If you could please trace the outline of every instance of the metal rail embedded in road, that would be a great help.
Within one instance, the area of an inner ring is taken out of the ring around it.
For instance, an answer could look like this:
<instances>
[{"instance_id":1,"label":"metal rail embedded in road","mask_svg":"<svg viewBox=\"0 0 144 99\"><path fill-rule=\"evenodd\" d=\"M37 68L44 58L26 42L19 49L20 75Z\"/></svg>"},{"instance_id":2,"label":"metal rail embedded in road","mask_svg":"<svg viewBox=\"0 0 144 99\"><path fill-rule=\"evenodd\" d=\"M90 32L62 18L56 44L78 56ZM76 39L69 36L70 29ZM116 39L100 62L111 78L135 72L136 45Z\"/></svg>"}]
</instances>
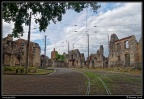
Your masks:
<instances>
[{"instance_id":1,"label":"metal rail embedded in road","mask_svg":"<svg viewBox=\"0 0 144 99\"><path fill-rule=\"evenodd\" d=\"M103 85L108 95L111 95L111 93L107 86L106 85L102 80L103 79L100 79L100 78L96 76L98 80L99 79Z\"/></svg>"},{"instance_id":2,"label":"metal rail embedded in road","mask_svg":"<svg viewBox=\"0 0 144 99\"><path fill-rule=\"evenodd\" d=\"M90 91L90 87L91 83L90 79L87 75L80 71L79 72L86 76L87 80L88 78L88 83L86 93L86 95L89 95Z\"/></svg>"}]
</instances>

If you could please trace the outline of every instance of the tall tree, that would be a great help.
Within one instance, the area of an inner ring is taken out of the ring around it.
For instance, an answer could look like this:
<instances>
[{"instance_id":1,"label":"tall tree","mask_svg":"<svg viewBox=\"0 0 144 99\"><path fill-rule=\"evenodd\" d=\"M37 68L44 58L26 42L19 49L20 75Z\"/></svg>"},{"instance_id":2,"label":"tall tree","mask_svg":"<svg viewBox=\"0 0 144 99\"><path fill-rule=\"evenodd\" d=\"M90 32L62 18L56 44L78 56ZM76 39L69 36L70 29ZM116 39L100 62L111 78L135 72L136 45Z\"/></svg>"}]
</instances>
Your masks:
<instances>
[{"instance_id":1,"label":"tall tree","mask_svg":"<svg viewBox=\"0 0 144 99\"><path fill-rule=\"evenodd\" d=\"M84 8L89 7L95 12L97 13L97 9L101 6L96 3L98 2L92 2L88 3L84 2L80 3L80 2L75 3L71 2L41 2L35 3L29 2L25 2L9 3L3 2L2 5L2 17L6 23L7 22L10 23L11 21L14 22L14 26L13 31L12 33L13 37L18 37L18 34L21 34L22 37L24 31L23 28L22 24L25 23L26 26L28 26L30 22L29 18L29 14L28 10L31 9L32 11L32 15L36 15L35 16L39 14L41 15L41 18L35 18L35 22L36 24L39 23L39 30L40 32L43 31L45 32L47 28L50 23L51 19L56 25L56 18L59 21L63 20L62 19L62 15L66 13L66 10L72 9L73 10L79 13L79 12L83 11Z\"/></svg>"}]
</instances>

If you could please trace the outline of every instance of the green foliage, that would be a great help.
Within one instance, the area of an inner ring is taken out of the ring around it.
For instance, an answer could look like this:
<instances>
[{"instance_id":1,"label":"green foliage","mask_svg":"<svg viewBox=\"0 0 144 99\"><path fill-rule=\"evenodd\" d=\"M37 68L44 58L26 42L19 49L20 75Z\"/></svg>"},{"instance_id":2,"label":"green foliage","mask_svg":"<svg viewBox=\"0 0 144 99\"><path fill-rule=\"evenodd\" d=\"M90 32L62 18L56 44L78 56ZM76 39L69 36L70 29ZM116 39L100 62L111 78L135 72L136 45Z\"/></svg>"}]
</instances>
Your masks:
<instances>
[{"instance_id":1,"label":"green foliage","mask_svg":"<svg viewBox=\"0 0 144 99\"><path fill-rule=\"evenodd\" d=\"M63 61L64 61L64 56L62 55L60 55L60 59L58 60Z\"/></svg>"},{"instance_id":2,"label":"green foliage","mask_svg":"<svg viewBox=\"0 0 144 99\"><path fill-rule=\"evenodd\" d=\"M37 69L37 68L33 66L29 66L28 69Z\"/></svg>"},{"instance_id":3,"label":"green foliage","mask_svg":"<svg viewBox=\"0 0 144 99\"><path fill-rule=\"evenodd\" d=\"M14 71L15 69L15 67L13 66L3 66L3 70L6 71Z\"/></svg>"},{"instance_id":4,"label":"green foliage","mask_svg":"<svg viewBox=\"0 0 144 99\"><path fill-rule=\"evenodd\" d=\"M56 52L56 56L55 57L57 61L60 57L57 51Z\"/></svg>"},{"instance_id":5,"label":"green foliage","mask_svg":"<svg viewBox=\"0 0 144 99\"><path fill-rule=\"evenodd\" d=\"M45 32L47 28L47 27L50 23L51 19L55 24L56 22L55 18L56 19L59 21L63 20L62 19L62 15L66 13L66 10L72 9L73 10L79 13L79 12L83 11L84 8L89 7L95 12L96 12L99 7L100 9L100 5L99 5L95 2L91 3L93 2L86 3L86 2L79 3L65 2L42 2L44 3L39 2L35 3L27 2L23 2L11 3L3 2L2 5L2 19L4 19L4 21L10 23L11 21L14 22L14 26L13 31L12 33L13 37L18 37L18 34L21 34L22 37L24 31L22 26L24 23L27 27L30 23L28 10L31 9L32 11L32 15L37 16L37 14L40 14L41 16L41 18L35 18L35 22L36 24L39 23L39 30L40 32L43 31Z\"/></svg>"},{"instance_id":6,"label":"green foliage","mask_svg":"<svg viewBox=\"0 0 144 99\"><path fill-rule=\"evenodd\" d=\"M56 50L56 60L63 61L64 61L64 56L59 54L58 53Z\"/></svg>"},{"instance_id":7,"label":"green foliage","mask_svg":"<svg viewBox=\"0 0 144 99\"><path fill-rule=\"evenodd\" d=\"M20 70L24 71L24 67L22 66L17 66L16 69L20 69Z\"/></svg>"},{"instance_id":8,"label":"green foliage","mask_svg":"<svg viewBox=\"0 0 144 99\"><path fill-rule=\"evenodd\" d=\"M24 70L24 67L22 66L3 66L3 70L6 71L15 71L17 69Z\"/></svg>"},{"instance_id":9,"label":"green foliage","mask_svg":"<svg viewBox=\"0 0 144 99\"><path fill-rule=\"evenodd\" d=\"M31 72L29 73L34 72L34 74L37 70L37 68L32 66L28 67L28 72Z\"/></svg>"}]
</instances>

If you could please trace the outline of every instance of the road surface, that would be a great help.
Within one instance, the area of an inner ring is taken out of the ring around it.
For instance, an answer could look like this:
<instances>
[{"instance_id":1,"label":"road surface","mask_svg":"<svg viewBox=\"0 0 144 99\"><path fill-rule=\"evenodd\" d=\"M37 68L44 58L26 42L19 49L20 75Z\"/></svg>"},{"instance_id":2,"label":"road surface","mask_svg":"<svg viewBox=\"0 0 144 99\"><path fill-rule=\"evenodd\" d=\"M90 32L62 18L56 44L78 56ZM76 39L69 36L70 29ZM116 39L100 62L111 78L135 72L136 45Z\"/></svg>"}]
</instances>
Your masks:
<instances>
[{"instance_id":1,"label":"road surface","mask_svg":"<svg viewBox=\"0 0 144 99\"><path fill-rule=\"evenodd\" d=\"M2 94L5 95L86 95L86 91L87 89L86 84L87 78L81 73L68 68L55 68L55 72L51 74L43 75L3 75L2 78Z\"/></svg>"}]
</instances>

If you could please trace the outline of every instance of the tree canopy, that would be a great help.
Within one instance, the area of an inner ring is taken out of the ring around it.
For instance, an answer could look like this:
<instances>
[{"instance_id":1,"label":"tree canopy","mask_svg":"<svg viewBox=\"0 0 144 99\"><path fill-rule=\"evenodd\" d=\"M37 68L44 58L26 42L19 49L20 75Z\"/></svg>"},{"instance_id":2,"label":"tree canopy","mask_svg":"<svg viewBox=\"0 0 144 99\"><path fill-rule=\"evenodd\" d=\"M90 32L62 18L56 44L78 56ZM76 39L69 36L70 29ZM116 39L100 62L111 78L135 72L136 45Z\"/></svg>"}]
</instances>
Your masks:
<instances>
[{"instance_id":1,"label":"tree canopy","mask_svg":"<svg viewBox=\"0 0 144 99\"><path fill-rule=\"evenodd\" d=\"M95 12L97 12L97 9L101 6L96 3L98 2L92 2L88 3L84 2L74 2L76 3L70 2L39 2L35 3L29 2L23 2L11 3L3 2L2 5L2 18L3 18L5 22L10 23L11 21L14 22L14 26L13 31L12 33L13 37L18 37L20 33L22 37L24 31L23 28L22 24L24 23L27 27L30 23L29 16L30 16L28 11L31 9L32 15L36 16L36 15L40 14L42 16L39 18L35 17L35 22L36 24L39 23L39 30L40 32L43 31L45 32L47 28L50 23L51 19L56 25L56 20L59 21L63 20L62 19L62 15L66 13L66 9L67 10L71 9L78 13L82 11L83 11L84 8L89 7Z\"/></svg>"},{"instance_id":2,"label":"tree canopy","mask_svg":"<svg viewBox=\"0 0 144 99\"><path fill-rule=\"evenodd\" d=\"M56 60L63 61L65 60L63 59L65 59L63 55L58 54L57 50L56 53Z\"/></svg>"}]
</instances>

